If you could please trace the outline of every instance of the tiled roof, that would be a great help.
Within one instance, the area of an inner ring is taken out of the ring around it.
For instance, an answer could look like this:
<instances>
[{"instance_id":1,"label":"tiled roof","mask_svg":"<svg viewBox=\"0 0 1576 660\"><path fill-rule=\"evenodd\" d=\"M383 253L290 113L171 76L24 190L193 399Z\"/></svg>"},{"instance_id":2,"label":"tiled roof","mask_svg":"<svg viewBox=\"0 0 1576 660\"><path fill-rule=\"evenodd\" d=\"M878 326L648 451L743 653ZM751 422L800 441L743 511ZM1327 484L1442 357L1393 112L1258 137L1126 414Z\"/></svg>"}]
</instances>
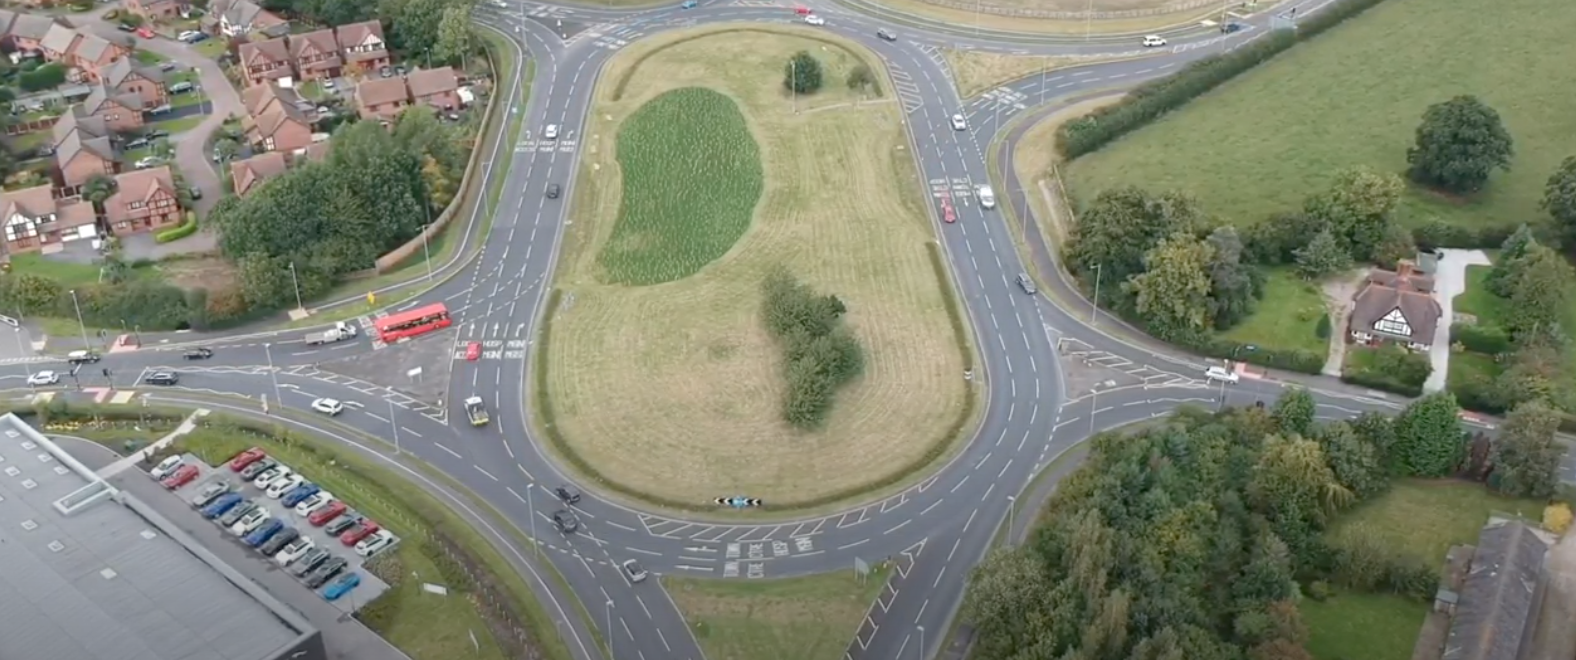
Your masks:
<instances>
[{"instance_id":1,"label":"tiled roof","mask_svg":"<svg viewBox=\"0 0 1576 660\"><path fill-rule=\"evenodd\" d=\"M10 34L16 37L21 37L41 41L57 23L49 17L25 13L16 14L15 22L10 26Z\"/></svg>"},{"instance_id":2,"label":"tiled roof","mask_svg":"<svg viewBox=\"0 0 1576 660\"><path fill-rule=\"evenodd\" d=\"M62 54L70 52L71 48L80 36L78 32L58 23L53 23L41 41L41 46L46 50Z\"/></svg>"},{"instance_id":3,"label":"tiled roof","mask_svg":"<svg viewBox=\"0 0 1576 660\"><path fill-rule=\"evenodd\" d=\"M405 78L411 95L418 98L446 92L452 92L458 89L458 78L454 70L450 67L413 71Z\"/></svg>"},{"instance_id":4,"label":"tiled roof","mask_svg":"<svg viewBox=\"0 0 1576 660\"><path fill-rule=\"evenodd\" d=\"M250 158L232 163L231 170L234 191L237 196L244 196L253 188L264 181L278 176L287 170L285 155L280 152L267 152Z\"/></svg>"},{"instance_id":5,"label":"tiled roof","mask_svg":"<svg viewBox=\"0 0 1576 660\"><path fill-rule=\"evenodd\" d=\"M1493 520L1482 530L1451 625L1441 660L1515 660L1519 654L1532 610L1543 563L1549 544L1536 531L1519 521Z\"/></svg>"},{"instance_id":6,"label":"tiled roof","mask_svg":"<svg viewBox=\"0 0 1576 660\"><path fill-rule=\"evenodd\" d=\"M117 192L104 202L104 206L107 219L112 222L126 219L132 216L126 204L135 201L147 202L160 190L175 196L175 188L171 171L167 165L153 168L126 172L116 175Z\"/></svg>"},{"instance_id":7,"label":"tiled roof","mask_svg":"<svg viewBox=\"0 0 1576 660\"><path fill-rule=\"evenodd\" d=\"M0 223L7 222L18 213L26 217L34 219L57 212L56 204L51 191L52 186L48 184L25 189L12 191L0 191Z\"/></svg>"},{"instance_id":8,"label":"tiled roof","mask_svg":"<svg viewBox=\"0 0 1576 660\"><path fill-rule=\"evenodd\" d=\"M155 67L147 67L137 66L130 57L118 60L105 70L104 77L109 86L117 87L133 74L135 74L154 82L163 83L165 79L164 73Z\"/></svg>"},{"instance_id":9,"label":"tiled roof","mask_svg":"<svg viewBox=\"0 0 1576 660\"><path fill-rule=\"evenodd\" d=\"M52 128L52 145L57 147L67 136L79 131L89 137L106 137L109 133L108 127L102 118L82 113L80 104L72 107L70 111L63 114Z\"/></svg>"},{"instance_id":10,"label":"tiled roof","mask_svg":"<svg viewBox=\"0 0 1576 660\"><path fill-rule=\"evenodd\" d=\"M384 79L370 79L358 84L356 91L356 96L359 104L363 107L368 107L408 99L407 90L404 80L400 78L388 78Z\"/></svg>"},{"instance_id":11,"label":"tiled roof","mask_svg":"<svg viewBox=\"0 0 1576 660\"><path fill-rule=\"evenodd\" d=\"M251 66L260 59L267 62L287 63L290 57L288 46L284 38L275 38L261 41L249 42L241 45L238 50L239 57L243 66Z\"/></svg>"}]
</instances>

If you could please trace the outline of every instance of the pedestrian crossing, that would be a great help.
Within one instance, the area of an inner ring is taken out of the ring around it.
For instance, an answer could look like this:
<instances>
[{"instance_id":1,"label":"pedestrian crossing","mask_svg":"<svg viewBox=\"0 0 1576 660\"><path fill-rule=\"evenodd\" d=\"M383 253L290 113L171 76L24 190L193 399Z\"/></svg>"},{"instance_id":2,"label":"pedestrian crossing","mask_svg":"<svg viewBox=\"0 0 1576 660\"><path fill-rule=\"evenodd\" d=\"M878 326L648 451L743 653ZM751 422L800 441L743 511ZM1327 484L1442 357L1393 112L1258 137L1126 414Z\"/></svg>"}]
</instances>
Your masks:
<instances>
[{"instance_id":1,"label":"pedestrian crossing","mask_svg":"<svg viewBox=\"0 0 1576 660\"><path fill-rule=\"evenodd\" d=\"M895 92L905 113L911 113L923 106L924 98L920 92L920 88L911 75L896 64L889 62L888 67L892 77Z\"/></svg>"},{"instance_id":2,"label":"pedestrian crossing","mask_svg":"<svg viewBox=\"0 0 1576 660\"><path fill-rule=\"evenodd\" d=\"M644 34L639 28L611 23L605 23L592 26L584 31L574 34L565 40L566 45L572 45L584 41L590 41L595 47L611 50L619 50Z\"/></svg>"},{"instance_id":3,"label":"pedestrian crossing","mask_svg":"<svg viewBox=\"0 0 1576 660\"><path fill-rule=\"evenodd\" d=\"M5 358L0 359L0 366L6 365L27 364L32 364L48 362L59 361L59 358L55 358L44 356L32 356L28 357Z\"/></svg>"}]
</instances>

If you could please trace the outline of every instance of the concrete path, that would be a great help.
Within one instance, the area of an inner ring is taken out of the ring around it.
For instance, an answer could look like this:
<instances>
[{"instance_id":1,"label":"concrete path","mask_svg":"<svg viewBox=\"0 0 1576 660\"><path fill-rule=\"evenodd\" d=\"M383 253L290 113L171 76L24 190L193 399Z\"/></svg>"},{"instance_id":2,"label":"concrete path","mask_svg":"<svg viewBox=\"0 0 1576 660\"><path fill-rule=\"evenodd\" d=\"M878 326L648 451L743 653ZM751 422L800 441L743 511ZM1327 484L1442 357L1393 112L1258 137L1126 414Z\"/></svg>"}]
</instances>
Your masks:
<instances>
[{"instance_id":1,"label":"concrete path","mask_svg":"<svg viewBox=\"0 0 1576 660\"><path fill-rule=\"evenodd\" d=\"M1435 297L1441 308L1441 318L1436 330L1430 350L1430 361L1433 370L1424 385L1424 392L1437 392L1445 389L1450 355L1450 331L1453 320L1453 298L1465 291L1465 269L1471 265L1490 265L1492 261L1480 250L1441 249L1434 275L1435 285Z\"/></svg>"},{"instance_id":2,"label":"concrete path","mask_svg":"<svg viewBox=\"0 0 1576 660\"><path fill-rule=\"evenodd\" d=\"M117 461L98 471L98 477L107 480L124 471L135 467L182 436L195 430L197 420L208 415L210 410L199 408L186 418L175 430L138 452Z\"/></svg>"}]
</instances>

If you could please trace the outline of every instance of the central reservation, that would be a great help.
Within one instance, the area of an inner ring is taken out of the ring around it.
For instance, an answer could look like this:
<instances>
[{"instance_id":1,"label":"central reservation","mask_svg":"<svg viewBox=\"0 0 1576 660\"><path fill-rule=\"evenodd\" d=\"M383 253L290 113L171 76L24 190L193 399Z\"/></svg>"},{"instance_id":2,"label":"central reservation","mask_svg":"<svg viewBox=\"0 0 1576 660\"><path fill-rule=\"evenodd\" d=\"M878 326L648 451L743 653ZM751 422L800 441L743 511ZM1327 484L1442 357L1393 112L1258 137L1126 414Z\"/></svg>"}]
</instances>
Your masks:
<instances>
[{"instance_id":1,"label":"central reservation","mask_svg":"<svg viewBox=\"0 0 1576 660\"><path fill-rule=\"evenodd\" d=\"M877 61L854 45L795 30L726 27L685 31L642 41L609 63L595 93L561 262L538 406L547 405L556 447L622 490L660 502L700 506L722 495L749 495L786 508L826 502L908 470L953 434L964 400L963 357L947 313L949 282L939 281L926 247L934 239L898 109L890 100L866 98L843 83L850 71ZM797 431L781 420L784 380L781 352L762 320L763 281L780 267L820 293L836 295L848 308L842 321L865 348L863 374L837 392L830 416L818 431ZM792 98L782 82L789 58L805 50L821 62L827 83L814 95Z\"/></svg>"}]
</instances>

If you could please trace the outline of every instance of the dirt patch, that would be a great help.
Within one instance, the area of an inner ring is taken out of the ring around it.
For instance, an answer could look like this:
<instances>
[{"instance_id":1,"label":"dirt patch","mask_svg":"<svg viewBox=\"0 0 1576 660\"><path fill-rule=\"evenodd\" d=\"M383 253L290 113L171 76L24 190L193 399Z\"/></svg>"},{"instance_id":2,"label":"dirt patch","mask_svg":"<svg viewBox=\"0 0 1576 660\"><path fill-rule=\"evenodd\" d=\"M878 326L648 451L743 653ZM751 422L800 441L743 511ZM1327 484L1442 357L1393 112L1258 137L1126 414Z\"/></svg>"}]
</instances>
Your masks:
<instances>
[{"instance_id":1,"label":"dirt patch","mask_svg":"<svg viewBox=\"0 0 1576 660\"><path fill-rule=\"evenodd\" d=\"M964 399L963 360L946 311L947 300L929 262L927 244L934 240L899 114L891 103L863 103L841 81L866 53L839 46L819 31L736 29L680 32L637 43L611 63L596 94L592 122L581 131L586 152L556 285L564 292L546 352L547 390L565 442L607 478L635 491L681 502L705 502L723 493L744 493L789 506L876 482L923 458L952 428ZM605 284L595 254L609 237L622 199L614 142L622 119L660 93L683 86L706 86L737 100L762 154L767 183L749 229L729 253L684 280L633 288ZM846 321L867 350L866 374L841 391L824 431L797 433L781 421L780 352L759 319L761 281L772 266L781 264L818 290L839 296L850 310ZM781 85L784 62L803 49L821 60L826 81L821 92L797 98L798 114ZM613 101L611 88L634 66L640 67Z\"/></svg>"},{"instance_id":2,"label":"dirt patch","mask_svg":"<svg viewBox=\"0 0 1576 660\"><path fill-rule=\"evenodd\" d=\"M225 291L236 284L236 274L233 265L219 257L201 257L195 258L166 260L159 263L158 268L166 281L175 286L185 289L203 288L212 291Z\"/></svg>"},{"instance_id":3,"label":"dirt patch","mask_svg":"<svg viewBox=\"0 0 1576 660\"><path fill-rule=\"evenodd\" d=\"M1339 376L1343 365L1346 346L1344 330L1351 310L1351 302L1360 288L1365 275L1363 271L1354 271L1325 281L1321 286L1321 292L1330 321L1331 333L1330 332L1327 360L1322 370L1325 375Z\"/></svg>"}]
</instances>

